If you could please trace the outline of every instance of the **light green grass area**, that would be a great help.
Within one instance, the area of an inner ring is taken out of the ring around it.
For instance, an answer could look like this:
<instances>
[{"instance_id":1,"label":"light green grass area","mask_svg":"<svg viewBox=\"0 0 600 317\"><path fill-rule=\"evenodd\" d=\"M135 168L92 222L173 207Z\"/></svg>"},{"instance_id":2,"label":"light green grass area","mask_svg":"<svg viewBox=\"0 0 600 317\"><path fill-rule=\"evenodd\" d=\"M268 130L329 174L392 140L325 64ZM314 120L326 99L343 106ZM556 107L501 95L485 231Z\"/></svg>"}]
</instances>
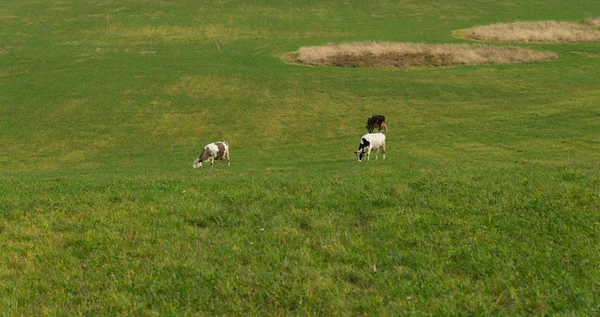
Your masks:
<instances>
[{"instance_id":1,"label":"light green grass area","mask_svg":"<svg viewBox=\"0 0 600 317\"><path fill-rule=\"evenodd\" d=\"M492 315L554 315L577 316L600 315L600 81L600 43L524 45L518 46L557 53L557 61L530 64L394 70L311 67L286 64L281 57L303 46L355 41L387 41L437 44L470 42L452 37L452 31L480 25L539 20L581 21L600 12L599 1L298 1L179 1L6 1L0 1L0 309L7 316L68 315ZM385 114L388 127L386 160L358 163L354 155L369 114ZM230 143L232 165L191 169L204 144L223 139Z\"/></svg>"}]
</instances>

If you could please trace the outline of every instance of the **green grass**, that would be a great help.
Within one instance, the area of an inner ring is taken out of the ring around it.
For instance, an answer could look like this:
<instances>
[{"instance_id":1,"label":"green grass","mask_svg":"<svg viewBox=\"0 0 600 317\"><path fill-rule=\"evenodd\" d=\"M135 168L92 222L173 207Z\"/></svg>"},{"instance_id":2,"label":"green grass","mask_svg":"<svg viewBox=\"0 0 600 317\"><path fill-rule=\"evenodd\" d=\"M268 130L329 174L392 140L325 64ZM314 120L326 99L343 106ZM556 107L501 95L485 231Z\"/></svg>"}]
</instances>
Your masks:
<instances>
[{"instance_id":1,"label":"green grass","mask_svg":"<svg viewBox=\"0 0 600 317\"><path fill-rule=\"evenodd\" d=\"M531 64L402 70L351 69L287 65L280 57L301 47L344 41L391 41L439 44L466 42L451 36L453 30L501 22L552 20L580 21L600 11L598 1L490 2L375 1L225 2L98 1L92 4L59 0L22 2L0 1L0 309L4 315L491 315L596 315L600 313L599 237L600 233L600 74L599 43L521 46L558 53L558 61ZM354 155L368 115L384 113L388 124L387 159L358 164ZM224 139L230 142L232 165L192 170L192 162L206 143Z\"/></svg>"}]
</instances>

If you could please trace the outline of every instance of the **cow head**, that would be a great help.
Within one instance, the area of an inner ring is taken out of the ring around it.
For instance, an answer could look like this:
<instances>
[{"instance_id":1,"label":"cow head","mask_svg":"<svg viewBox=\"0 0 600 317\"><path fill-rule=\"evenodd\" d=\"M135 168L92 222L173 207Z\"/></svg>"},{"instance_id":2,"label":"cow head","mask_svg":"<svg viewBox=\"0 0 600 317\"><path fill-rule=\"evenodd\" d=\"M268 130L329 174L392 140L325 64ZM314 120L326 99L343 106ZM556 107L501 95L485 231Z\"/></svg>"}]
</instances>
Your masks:
<instances>
[{"instance_id":1,"label":"cow head","mask_svg":"<svg viewBox=\"0 0 600 317\"><path fill-rule=\"evenodd\" d=\"M357 156L358 157L358 161L361 162L365 155L364 149L359 149L359 150L354 152Z\"/></svg>"},{"instance_id":2,"label":"cow head","mask_svg":"<svg viewBox=\"0 0 600 317\"><path fill-rule=\"evenodd\" d=\"M202 164L203 162L200 158L196 158L194 161L193 166L194 169L198 168L202 168Z\"/></svg>"},{"instance_id":3,"label":"cow head","mask_svg":"<svg viewBox=\"0 0 600 317\"><path fill-rule=\"evenodd\" d=\"M370 142L364 138L361 138L361 142L357 151L355 152L354 152L357 156L359 162L361 162L364 157L368 147L370 146Z\"/></svg>"}]
</instances>

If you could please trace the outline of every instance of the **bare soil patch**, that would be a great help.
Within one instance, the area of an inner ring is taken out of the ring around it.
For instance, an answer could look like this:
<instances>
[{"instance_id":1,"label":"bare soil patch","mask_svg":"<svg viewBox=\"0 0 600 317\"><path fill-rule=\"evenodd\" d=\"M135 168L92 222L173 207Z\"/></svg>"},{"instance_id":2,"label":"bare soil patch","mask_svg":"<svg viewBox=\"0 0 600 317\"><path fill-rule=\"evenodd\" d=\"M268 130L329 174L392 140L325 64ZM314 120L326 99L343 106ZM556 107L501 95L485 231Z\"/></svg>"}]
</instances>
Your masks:
<instances>
[{"instance_id":1,"label":"bare soil patch","mask_svg":"<svg viewBox=\"0 0 600 317\"><path fill-rule=\"evenodd\" d=\"M505 24L496 24L484 26L480 26L456 31L455 35L466 38L481 41L507 43L505 42L531 43L569 43L600 42L600 30L579 23L571 22L543 21L535 22L520 22ZM598 23L597 19L586 19L588 24Z\"/></svg>"},{"instance_id":2,"label":"bare soil patch","mask_svg":"<svg viewBox=\"0 0 600 317\"><path fill-rule=\"evenodd\" d=\"M311 65L325 66L379 68L433 67L445 67L461 65L502 64L517 63L527 63L553 60L557 59L556 54L515 47L499 47L487 45L451 44L436 45L426 44L379 42L356 42L352 43L332 44L320 46L301 47L292 57L294 62Z\"/></svg>"}]
</instances>

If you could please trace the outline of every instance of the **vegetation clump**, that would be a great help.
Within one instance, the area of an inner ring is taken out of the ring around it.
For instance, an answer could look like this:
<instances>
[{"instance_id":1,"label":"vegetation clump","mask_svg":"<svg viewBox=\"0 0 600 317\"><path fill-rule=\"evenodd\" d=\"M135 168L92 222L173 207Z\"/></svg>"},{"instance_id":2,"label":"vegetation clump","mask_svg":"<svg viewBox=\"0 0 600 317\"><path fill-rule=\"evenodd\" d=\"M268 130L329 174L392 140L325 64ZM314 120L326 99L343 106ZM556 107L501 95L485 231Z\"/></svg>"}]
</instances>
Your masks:
<instances>
[{"instance_id":1,"label":"vegetation clump","mask_svg":"<svg viewBox=\"0 0 600 317\"><path fill-rule=\"evenodd\" d=\"M380 68L395 67L399 68L425 66L431 67L465 65L525 63L553 60L558 59L556 54L515 47L500 47L485 45L451 44L436 45L426 44L380 42L356 42L352 43L330 44L322 46L301 47L294 56L296 62L304 64L315 65L347 67L359 67Z\"/></svg>"},{"instance_id":2,"label":"vegetation clump","mask_svg":"<svg viewBox=\"0 0 600 317\"><path fill-rule=\"evenodd\" d=\"M595 29L578 23L570 22L544 21L538 21L536 22L519 22L504 24L496 24L474 27L457 31L459 36L475 40L491 42L499 42L504 43L508 42L529 43L571 43L594 42L600 41L600 30ZM600 24L600 19L597 18L585 19L585 23L592 25L596 23Z\"/></svg>"}]
</instances>

